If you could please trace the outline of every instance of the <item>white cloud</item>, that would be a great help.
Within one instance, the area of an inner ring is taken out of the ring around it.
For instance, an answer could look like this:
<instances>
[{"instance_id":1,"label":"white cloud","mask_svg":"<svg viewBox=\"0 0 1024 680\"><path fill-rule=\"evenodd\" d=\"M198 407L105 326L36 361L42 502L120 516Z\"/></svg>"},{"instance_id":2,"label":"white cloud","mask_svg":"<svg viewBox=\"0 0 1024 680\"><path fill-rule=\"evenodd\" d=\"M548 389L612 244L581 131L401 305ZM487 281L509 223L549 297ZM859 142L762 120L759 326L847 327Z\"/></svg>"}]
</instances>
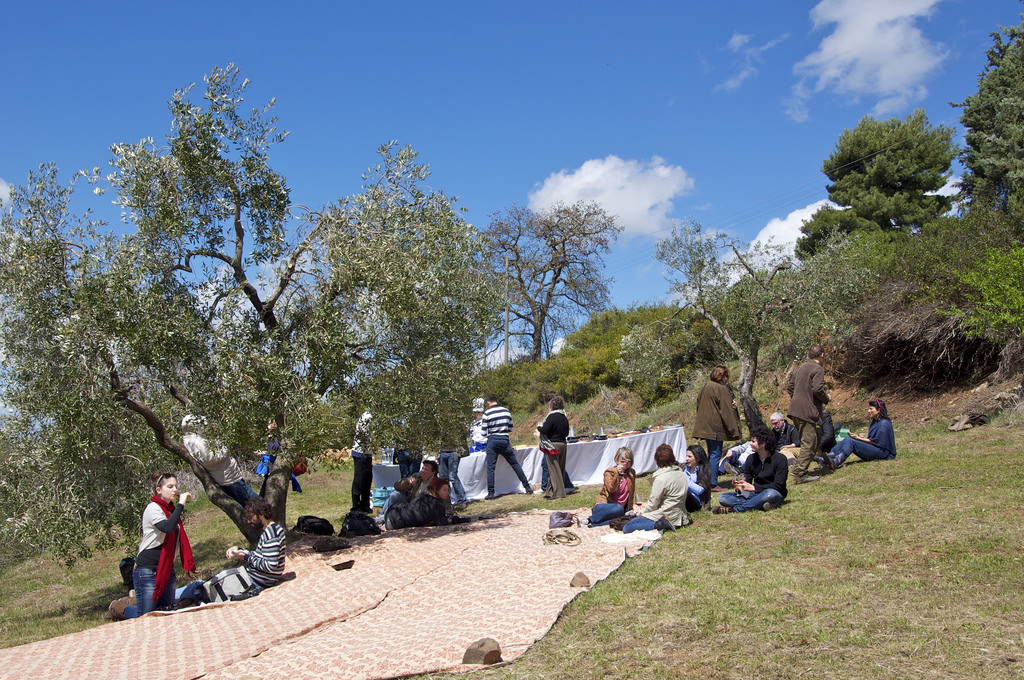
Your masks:
<instances>
[{"instance_id":1,"label":"white cloud","mask_svg":"<svg viewBox=\"0 0 1024 680\"><path fill-rule=\"evenodd\" d=\"M731 37L726 46L729 50L738 54L740 58L737 64L738 72L723 82L714 87L714 91L724 90L730 92L738 90L746 79L756 76L759 72L757 66L762 60L762 54L786 39L786 35L762 45L749 45L752 36L736 33Z\"/></svg>"},{"instance_id":2,"label":"white cloud","mask_svg":"<svg viewBox=\"0 0 1024 680\"><path fill-rule=\"evenodd\" d=\"M727 44L727 48L733 52L737 52L751 40L752 36L750 35L735 33L731 38Z\"/></svg>"},{"instance_id":3,"label":"white cloud","mask_svg":"<svg viewBox=\"0 0 1024 680\"><path fill-rule=\"evenodd\" d=\"M694 181L683 168L667 164L664 159L656 156L647 161L625 160L613 155L601 159L588 160L575 170L552 173L529 197L528 207L534 210L545 210L559 202L570 204L578 201L597 202L624 227L623 236L656 236L667 232L670 227L669 215L673 209L673 199L693 191Z\"/></svg>"},{"instance_id":4,"label":"white cloud","mask_svg":"<svg viewBox=\"0 0 1024 680\"><path fill-rule=\"evenodd\" d=\"M826 199L815 202L805 207L793 211L783 218L772 218L754 239L754 243L772 243L783 248L786 253L792 255L797 239L803 235L800 230L803 223L822 207L828 205L835 205Z\"/></svg>"},{"instance_id":5,"label":"white cloud","mask_svg":"<svg viewBox=\"0 0 1024 680\"><path fill-rule=\"evenodd\" d=\"M862 97L877 97L871 115L880 116L897 112L924 98L928 92L923 82L949 54L943 46L926 39L915 23L918 19L929 16L939 0L823 0L810 11L815 29L835 23L834 31L823 39L816 50L794 66L794 73L799 77L787 106L787 115L800 122L809 118L807 102L813 94L829 91L858 100Z\"/></svg>"},{"instance_id":6,"label":"white cloud","mask_svg":"<svg viewBox=\"0 0 1024 680\"><path fill-rule=\"evenodd\" d=\"M949 176L945 185L936 191L932 192L928 192L928 195L955 196L959 194L961 178L957 176Z\"/></svg>"},{"instance_id":7,"label":"white cloud","mask_svg":"<svg viewBox=\"0 0 1024 680\"><path fill-rule=\"evenodd\" d=\"M0 207L10 207L10 185L0 177Z\"/></svg>"}]
</instances>

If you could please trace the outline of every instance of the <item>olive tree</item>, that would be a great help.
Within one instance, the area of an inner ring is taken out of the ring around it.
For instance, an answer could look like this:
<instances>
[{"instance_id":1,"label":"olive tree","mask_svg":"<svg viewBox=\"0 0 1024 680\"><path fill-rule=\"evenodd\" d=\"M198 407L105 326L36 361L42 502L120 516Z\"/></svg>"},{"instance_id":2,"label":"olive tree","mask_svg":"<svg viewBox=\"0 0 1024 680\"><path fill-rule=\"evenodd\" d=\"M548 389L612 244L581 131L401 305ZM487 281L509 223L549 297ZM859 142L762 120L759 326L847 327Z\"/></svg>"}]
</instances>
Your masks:
<instances>
[{"instance_id":1,"label":"olive tree","mask_svg":"<svg viewBox=\"0 0 1024 680\"><path fill-rule=\"evenodd\" d=\"M101 234L101 224L71 216L71 187L60 187L55 167L44 166L12 193L12 208L0 225L2 326L0 343L5 359L3 399L10 411L4 422L5 437L33 440L52 467L89 488L122 495L163 457L192 468L210 497L251 541L259 532L245 523L241 507L225 494L182 445L178 425L186 412L205 416L218 439L243 456L262 444L268 419L276 420L284 446L266 487L278 521L284 520L291 460L350 441L354 420L367 407L384 416L373 419L372 441L433 446L463 426L484 330L493 324L479 234L461 218L452 198L424 186L429 172L410 148L388 143L379 148L380 162L363 174L364 190L314 210L292 205L286 179L269 165L269 151L284 139L270 105L247 112L241 107L248 84L233 65L208 75L200 103L190 87L176 92L170 102L172 125L165 146L148 140L113 146L112 172L104 178L96 170L87 177L98 191L113 190L127 227L121 235ZM92 525L109 526L125 516L90 507Z\"/></svg>"},{"instance_id":2,"label":"olive tree","mask_svg":"<svg viewBox=\"0 0 1024 680\"><path fill-rule=\"evenodd\" d=\"M807 344L838 332L842 318L868 292L864 284L870 274L858 263L856 248L846 238L834 237L822 246L819 253L798 265L781 248L771 243L748 244L719 232L705 232L697 222L689 221L673 226L672 235L658 242L656 258L669 268L670 292L709 321L741 365L738 380L740 401L748 427L764 423L753 391L762 350L768 347L782 348L797 343Z\"/></svg>"},{"instance_id":3,"label":"olive tree","mask_svg":"<svg viewBox=\"0 0 1024 680\"><path fill-rule=\"evenodd\" d=\"M531 362L540 360L555 338L574 329L576 317L581 313L593 314L607 307L609 279L603 274L603 258L623 228L597 203L578 202L571 205L559 203L547 210L538 212L518 206L493 214L486 236L491 260L490 264L499 286L508 285L511 322L510 334L525 340ZM493 292L498 296L500 287Z\"/></svg>"}]
</instances>

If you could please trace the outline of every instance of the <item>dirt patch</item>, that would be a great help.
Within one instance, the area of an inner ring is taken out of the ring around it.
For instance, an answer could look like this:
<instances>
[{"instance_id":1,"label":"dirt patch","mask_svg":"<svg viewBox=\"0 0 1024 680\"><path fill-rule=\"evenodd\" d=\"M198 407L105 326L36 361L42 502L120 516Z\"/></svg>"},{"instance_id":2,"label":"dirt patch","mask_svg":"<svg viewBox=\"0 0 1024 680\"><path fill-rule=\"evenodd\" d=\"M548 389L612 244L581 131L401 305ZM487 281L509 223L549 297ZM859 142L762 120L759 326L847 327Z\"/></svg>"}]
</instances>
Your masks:
<instances>
[{"instance_id":1,"label":"dirt patch","mask_svg":"<svg viewBox=\"0 0 1024 680\"><path fill-rule=\"evenodd\" d=\"M960 387L934 392L916 392L911 389L893 390L881 390L869 393L859 386L844 384L835 384L830 389L831 401L830 408L834 418L846 422L867 422L866 403L869 398L881 398L885 403L889 414L894 421L916 426L926 425L932 422L948 422L961 414L974 413L994 414L1002 409L1021 381L1018 380L988 382L972 387Z\"/></svg>"}]
</instances>

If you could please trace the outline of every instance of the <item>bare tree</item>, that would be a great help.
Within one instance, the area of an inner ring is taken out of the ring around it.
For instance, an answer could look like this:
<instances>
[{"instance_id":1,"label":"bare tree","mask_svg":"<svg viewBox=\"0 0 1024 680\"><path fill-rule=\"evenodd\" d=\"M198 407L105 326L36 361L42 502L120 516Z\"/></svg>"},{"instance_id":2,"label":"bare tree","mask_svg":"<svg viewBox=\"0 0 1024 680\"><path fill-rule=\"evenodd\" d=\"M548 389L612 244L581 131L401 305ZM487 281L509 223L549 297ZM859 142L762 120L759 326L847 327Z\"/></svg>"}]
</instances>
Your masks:
<instances>
[{"instance_id":1,"label":"bare tree","mask_svg":"<svg viewBox=\"0 0 1024 680\"><path fill-rule=\"evenodd\" d=\"M494 213L486 235L493 271L499 284L509 283L511 334L526 341L531 361L539 360L546 353L550 353L552 343L559 335L571 330L580 311L590 314L605 308L608 303L608 286L611 280L603 275L603 258L622 228L599 204L578 202L571 205L557 204L547 211L537 212L518 206Z\"/></svg>"}]
</instances>

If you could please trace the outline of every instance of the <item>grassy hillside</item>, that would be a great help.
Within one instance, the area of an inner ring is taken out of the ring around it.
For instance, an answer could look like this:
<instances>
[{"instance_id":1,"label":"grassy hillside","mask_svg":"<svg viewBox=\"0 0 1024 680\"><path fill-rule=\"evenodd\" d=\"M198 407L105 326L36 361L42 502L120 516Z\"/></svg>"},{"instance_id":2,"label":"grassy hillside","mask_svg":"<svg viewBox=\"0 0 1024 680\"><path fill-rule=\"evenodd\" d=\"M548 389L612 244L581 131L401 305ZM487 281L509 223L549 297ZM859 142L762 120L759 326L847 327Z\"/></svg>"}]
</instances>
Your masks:
<instances>
[{"instance_id":1,"label":"grassy hillside","mask_svg":"<svg viewBox=\"0 0 1024 680\"><path fill-rule=\"evenodd\" d=\"M698 513L693 526L667 535L651 549L572 602L549 634L512 666L481 672L484 677L516 678L739 677L1020 677L1024 654L1024 614L1015 594L1024 576L1020 554L1024 532L1018 516L1024 504L1024 475L1018 451L1019 427L1004 417L987 426L954 434L937 425L917 430L897 424L899 456L894 462L850 464L816 484L793 488L787 504L777 512L717 516ZM0 646L10 646L99 625L108 600L120 594L116 552L98 555L67 572L43 558L6 566L0 574L5 586L0 597ZM288 521L308 512L337 521L348 505L349 471L313 472L303 480L306 493L292 497ZM233 529L219 511L201 503L189 512L188 530L197 549L197 562L210 574L223 566L222 549L237 540ZM557 502L517 495L472 505L474 512L590 506L598 490L589 486L576 495ZM638 494L645 498L650 481L643 479Z\"/></svg>"}]
</instances>

